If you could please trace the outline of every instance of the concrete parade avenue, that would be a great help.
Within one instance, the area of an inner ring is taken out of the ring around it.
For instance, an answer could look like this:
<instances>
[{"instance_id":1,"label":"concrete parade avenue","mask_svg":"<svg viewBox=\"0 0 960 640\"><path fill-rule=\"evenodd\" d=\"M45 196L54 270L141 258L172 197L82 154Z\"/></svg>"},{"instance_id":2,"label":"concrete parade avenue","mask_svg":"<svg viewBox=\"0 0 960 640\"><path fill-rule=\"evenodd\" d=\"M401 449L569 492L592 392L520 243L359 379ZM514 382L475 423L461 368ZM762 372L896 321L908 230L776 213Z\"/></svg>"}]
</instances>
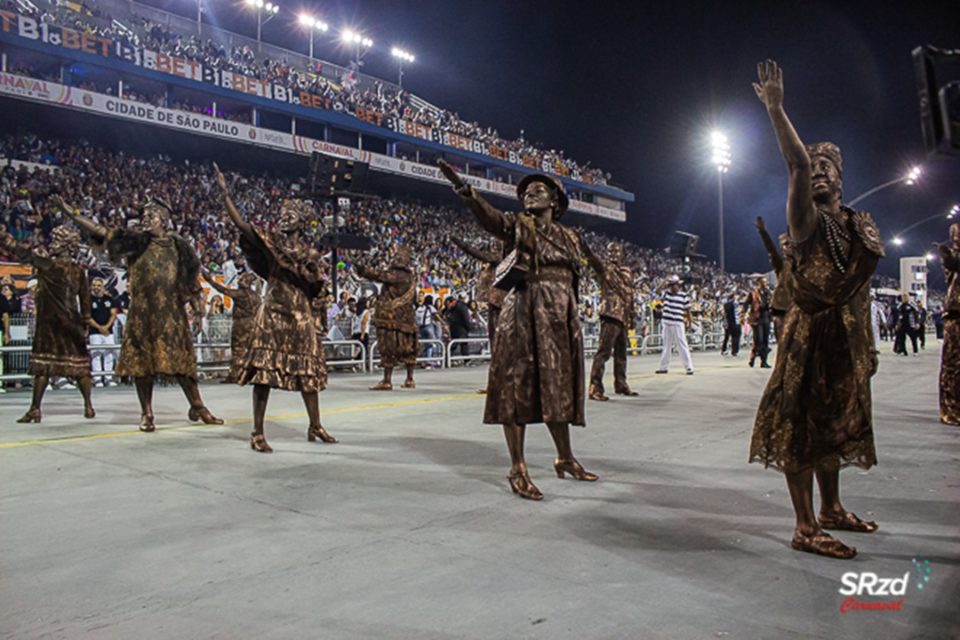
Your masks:
<instances>
[{"instance_id":1,"label":"concrete parade avenue","mask_svg":"<svg viewBox=\"0 0 960 640\"><path fill-rule=\"evenodd\" d=\"M333 373L321 400L324 425L340 444L307 443L307 417L299 393L271 392L265 436L276 452L268 456L250 451L251 389L211 382L200 385L206 404L227 424L209 427L186 422L187 404L178 386L156 388L156 434L138 432L139 406L132 386L94 389L95 420L83 420L80 394L74 390L48 391L41 424L16 424L30 402L27 390L0 395L0 638L345 638L432 639L529 638L898 639L960 638L960 429L939 424L937 400L939 345L932 337L918 357L895 357L886 343L872 388L879 465L867 472L852 467L840 473L845 507L881 527L875 534L835 533L860 553L848 562L792 551L794 517L783 475L746 462L755 409L770 371L715 353L693 353L696 375L687 377L675 356L669 375L654 375L659 356L631 357L627 369L637 397L587 403L587 429L572 428L574 451L587 470L601 475L597 484L556 479L553 444L544 425L529 426L526 451L531 478L546 495L542 503L520 500L507 485L509 459L500 427L482 424L486 366L417 372L417 388L392 392L368 391L380 374ZM840 590L872 573L880 584L908 576L904 592L844 594ZM881 611L850 603L890 605ZM607 392L614 390L609 362Z\"/></svg>"}]
</instances>

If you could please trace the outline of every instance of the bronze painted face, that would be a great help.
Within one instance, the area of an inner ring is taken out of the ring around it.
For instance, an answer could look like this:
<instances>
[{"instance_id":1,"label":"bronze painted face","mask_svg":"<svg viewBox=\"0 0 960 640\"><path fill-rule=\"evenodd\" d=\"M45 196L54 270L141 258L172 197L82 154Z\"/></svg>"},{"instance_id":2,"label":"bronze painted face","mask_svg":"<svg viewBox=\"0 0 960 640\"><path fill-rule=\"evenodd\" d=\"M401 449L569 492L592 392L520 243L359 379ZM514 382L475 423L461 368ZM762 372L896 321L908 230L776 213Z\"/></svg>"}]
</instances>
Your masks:
<instances>
[{"instance_id":1,"label":"bronze painted face","mask_svg":"<svg viewBox=\"0 0 960 640\"><path fill-rule=\"evenodd\" d=\"M618 243L610 243L608 246L608 250L609 258L614 264L618 264L622 263L624 256L623 246Z\"/></svg>"},{"instance_id":2,"label":"bronze painted face","mask_svg":"<svg viewBox=\"0 0 960 640\"><path fill-rule=\"evenodd\" d=\"M556 210L558 203L558 199L554 191L542 182L537 181L529 183L522 196L521 200L526 211L540 211L548 209Z\"/></svg>"},{"instance_id":3,"label":"bronze painted face","mask_svg":"<svg viewBox=\"0 0 960 640\"><path fill-rule=\"evenodd\" d=\"M814 200L818 202L827 202L840 197L842 186L840 170L831 159L823 155L819 155L811 157L811 181Z\"/></svg>"},{"instance_id":4,"label":"bronze painted face","mask_svg":"<svg viewBox=\"0 0 960 640\"><path fill-rule=\"evenodd\" d=\"M767 283L768 285L766 278L759 278L757 282L757 285L760 290L763 290L767 288Z\"/></svg>"},{"instance_id":5,"label":"bronze painted face","mask_svg":"<svg viewBox=\"0 0 960 640\"><path fill-rule=\"evenodd\" d=\"M252 288L255 281L255 278L253 274L249 272L245 272L238 277L238 283L241 288Z\"/></svg>"},{"instance_id":6,"label":"bronze painted face","mask_svg":"<svg viewBox=\"0 0 960 640\"><path fill-rule=\"evenodd\" d=\"M297 200L287 199L282 203L278 225L279 230L286 233L292 232L300 229L304 220L304 206L302 201Z\"/></svg>"},{"instance_id":7,"label":"bronze painted face","mask_svg":"<svg viewBox=\"0 0 960 640\"><path fill-rule=\"evenodd\" d=\"M161 235L166 228L169 220L169 212L162 206L156 203L152 203L145 206L140 225L141 230L156 235Z\"/></svg>"}]
</instances>

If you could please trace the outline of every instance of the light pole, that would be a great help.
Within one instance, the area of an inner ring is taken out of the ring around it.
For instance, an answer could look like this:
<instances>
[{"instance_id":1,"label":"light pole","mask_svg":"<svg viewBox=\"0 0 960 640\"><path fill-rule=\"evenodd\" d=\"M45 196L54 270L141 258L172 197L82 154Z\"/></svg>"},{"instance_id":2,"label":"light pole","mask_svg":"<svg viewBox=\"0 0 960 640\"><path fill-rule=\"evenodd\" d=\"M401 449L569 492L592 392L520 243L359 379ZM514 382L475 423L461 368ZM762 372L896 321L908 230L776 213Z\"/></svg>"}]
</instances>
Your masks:
<instances>
[{"instance_id":1,"label":"light pole","mask_svg":"<svg viewBox=\"0 0 960 640\"><path fill-rule=\"evenodd\" d=\"M264 2L264 0L245 0L248 5L256 10L257 14L257 34L256 39L258 43L258 50L260 49L262 29L262 25L274 17L279 11L279 6L271 2ZM264 21L263 14L267 13L267 17Z\"/></svg>"},{"instance_id":2,"label":"light pole","mask_svg":"<svg viewBox=\"0 0 960 640\"><path fill-rule=\"evenodd\" d=\"M398 86L402 89L403 74L403 66L404 62L411 63L415 62L415 55L397 47L393 47L391 50L391 55L398 60Z\"/></svg>"},{"instance_id":3,"label":"light pole","mask_svg":"<svg viewBox=\"0 0 960 640\"><path fill-rule=\"evenodd\" d=\"M723 174L728 171L731 163L731 156L729 142L727 136L720 131L714 130L710 137L712 156L711 160L717 170L718 182L718 205L719 227L718 239L719 249L719 265L721 271L725 271L724 226L723 211Z\"/></svg>"},{"instance_id":4,"label":"light pole","mask_svg":"<svg viewBox=\"0 0 960 640\"><path fill-rule=\"evenodd\" d=\"M307 14L300 14L299 19L300 24L306 27L309 32L309 57L312 62L314 55L314 34L316 30L324 32L328 31L329 25L323 21L319 20L312 16Z\"/></svg>"},{"instance_id":5,"label":"light pole","mask_svg":"<svg viewBox=\"0 0 960 640\"><path fill-rule=\"evenodd\" d=\"M851 207L869 196L879 191L900 183L905 183L908 185L913 185L918 181L921 175L921 168L918 166L914 166L905 175L881 184L866 191L847 203L847 206Z\"/></svg>"},{"instance_id":6,"label":"light pole","mask_svg":"<svg viewBox=\"0 0 960 640\"><path fill-rule=\"evenodd\" d=\"M904 243L903 234L921 225L936 219L941 219L944 214L938 213L923 219L908 226L892 238L892 243L897 246L902 246ZM946 215L946 220L954 220L960 213L960 203L954 205Z\"/></svg>"},{"instance_id":7,"label":"light pole","mask_svg":"<svg viewBox=\"0 0 960 640\"><path fill-rule=\"evenodd\" d=\"M355 46L355 62L358 74L363 63L361 59L368 49L373 46L373 40L361 34L350 29L343 29L341 33L341 40L345 43Z\"/></svg>"}]
</instances>

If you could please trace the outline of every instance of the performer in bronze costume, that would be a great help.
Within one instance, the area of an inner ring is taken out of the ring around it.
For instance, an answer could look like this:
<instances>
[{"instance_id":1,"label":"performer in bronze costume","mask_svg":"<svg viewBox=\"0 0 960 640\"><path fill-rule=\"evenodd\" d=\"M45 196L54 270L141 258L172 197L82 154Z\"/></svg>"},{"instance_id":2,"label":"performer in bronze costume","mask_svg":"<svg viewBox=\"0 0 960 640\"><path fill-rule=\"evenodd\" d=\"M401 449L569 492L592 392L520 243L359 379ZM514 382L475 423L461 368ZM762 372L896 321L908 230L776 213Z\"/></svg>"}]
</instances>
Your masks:
<instances>
[{"instance_id":1,"label":"performer in bronze costume","mask_svg":"<svg viewBox=\"0 0 960 640\"><path fill-rule=\"evenodd\" d=\"M440 167L483 228L506 243L507 257L504 265L514 264L505 276L515 283L506 296L501 310L489 373L484 424L502 424L512 464L509 479L513 492L526 499L541 500L544 496L529 478L524 457L525 424L546 422L559 454L554 464L555 473L561 478L568 473L577 480L594 481L599 477L586 471L574 456L570 441L569 425L585 426L584 405L585 376L582 335L579 328L577 282L584 248L578 235L558 222L570 203L559 182L545 175L527 175L518 185L517 194L524 208L522 213L502 212L496 209L464 182L446 162L438 161Z\"/></svg>"},{"instance_id":2,"label":"performer in bronze costume","mask_svg":"<svg viewBox=\"0 0 960 640\"><path fill-rule=\"evenodd\" d=\"M633 275L631 269L623 263L624 254L622 245L613 241L607 245L608 263L603 262L591 249L587 243L582 242L587 260L599 278L601 286L601 308L600 313L601 325L598 350L594 356L590 376L589 399L599 401L608 401L609 397L604 394L603 377L606 363L613 354L614 360L614 390L617 395L634 396L639 395L630 389L626 377L628 333L634 317L634 298Z\"/></svg>"},{"instance_id":3,"label":"performer in bronze costume","mask_svg":"<svg viewBox=\"0 0 960 640\"><path fill-rule=\"evenodd\" d=\"M948 289L947 295L943 305L944 317L943 342L939 386L940 421L947 425L960 426L960 284L957 279L960 272L960 224L952 224L949 231L950 239L948 243L936 245L940 254Z\"/></svg>"},{"instance_id":4,"label":"performer in bronze costume","mask_svg":"<svg viewBox=\"0 0 960 640\"><path fill-rule=\"evenodd\" d=\"M377 269L357 261L353 264L360 276L383 284L373 318L373 323L377 330L377 344L381 357L381 364L384 378L369 390L392 390L392 372L397 365L406 366L406 377L402 388L415 389L414 372L419 347L415 312L416 278L414 273L412 253L408 247L400 246L394 253L387 269Z\"/></svg>"},{"instance_id":5,"label":"performer in bronze costume","mask_svg":"<svg viewBox=\"0 0 960 640\"><path fill-rule=\"evenodd\" d=\"M181 237L168 231L170 206L161 200L151 200L144 205L139 231L120 228L106 228L79 214L77 210L61 201L63 208L86 233L103 242L112 260L117 263L126 258L131 301L116 370L117 376L134 378L141 410L140 430L146 432L156 431L152 402L153 386L157 375L169 376L177 380L190 404L188 420L214 424L224 423L204 406L198 386L195 350L185 305L191 305L196 318L202 317L203 309L199 279L199 260L193 248Z\"/></svg>"},{"instance_id":6,"label":"performer in bronze costume","mask_svg":"<svg viewBox=\"0 0 960 640\"><path fill-rule=\"evenodd\" d=\"M74 259L81 238L77 230L66 226L53 228L49 250L33 249L27 244L17 242L12 236L3 231L0 237L6 249L20 260L33 266L38 282L36 297L36 321L28 372L34 376L31 408L17 421L21 423L41 422L41 405L44 394L51 377L75 378L84 401L84 418L94 418L95 413L91 400L91 359L88 351L87 336L91 318L91 294L85 271Z\"/></svg>"},{"instance_id":7,"label":"performer in bronze costume","mask_svg":"<svg viewBox=\"0 0 960 640\"><path fill-rule=\"evenodd\" d=\"M772 294L771 311L774 327L774 333L778 346L782 338L782 329L786 313L792 303L792 274L790 270L790 259L792 255L792 250L788 234L781 234L778 239L780 246L779 251L766 229L764 219L758 215L756 222L756 226L770 258L771 267L773 268L777 278L777 283Z\"/></svg>"},{"instance_id":8,"label":"performer in bronze costume","mask_svg":"<svg viewBox=\"0 0 960 640\"><path fill-rule=\"evenodd\" d=\"M237 279L237 288L228 287L215 281L212 274L205 269L203 273L205 279L211 287L232 300L233 306L231 317L231 351L230 368L224 382L229 383L237 383L246 358L247 350L252 339L256 316L263 300L255 287L257 280L256 276L250 272L244 272Z\"/></svg>"},{"instance_id":9,"label":"performer in bronze costume","mask_svg":"<svg viewBox=\"0 0 960 640\"><path fill-rule=\"evenodd\" d=\"M854 558L856 550L824 532L825 528L871 533L879 528L875 522L865 522L842 506L839 493L839 470L851 464L866 469L876 464L872 419L870 380L878 365L869 318L869 284L879 258L884 254L877 227L869 214L842 206L842 161L839 147L825 141L805 147L784 111L782 70L771 60L758 65L759 83L754 83L754 91L766 107L789 172L787 222L793 249L791 260L794 300L786 314L777 362L758 407L749 459L784 472L796 515L796 525L791 545L798 550L839 558ZM819 518L813 514L813 476L819 485L821 504Z\"/></svg>"},{"instance_id":10,"label":"performer in bronze costume","mask_svg":"<svg viewBox=\"0 0 960 640\"><path fill-rule=\"evenodd\" d=\"M471 246L454 236L451 240L465 253L486 265L480 275L478 285L479 299L487 305L487 318L488 338L491 355L493 352L499 315L507 292L495 285L497 266L503 257L502 247L500 242L496 240L497 250L490 252L482 251ZM486 393L486 388L479 390L479 393Z\"/></svg>"},{"instance_id":11,"label":"performer in bronze costume","mask_svg":"<svg viewBox=\"0 0 960 640\"><path fill-rule=\"evenodd\" d=\"M318 393L327 387L327 371L310 302L325 291L322 256L302 239L301 235L309 221L311 212L307 204L300 200L284 200L276 232L266 231L243 220L230 195L225 177L214 163L215 176L218 186L222 189L228 214L241 233L241 247L251 269L267 281L266 295L256 315L245 359L238 372L238 384L253 384L253 405L254 421L250 444L253 450L268 454L273 451L265 439L263 425L270 389L284 389L301 393L309 418L307 441L337 442L321 424Z\"/></svg>"}]
</instances>

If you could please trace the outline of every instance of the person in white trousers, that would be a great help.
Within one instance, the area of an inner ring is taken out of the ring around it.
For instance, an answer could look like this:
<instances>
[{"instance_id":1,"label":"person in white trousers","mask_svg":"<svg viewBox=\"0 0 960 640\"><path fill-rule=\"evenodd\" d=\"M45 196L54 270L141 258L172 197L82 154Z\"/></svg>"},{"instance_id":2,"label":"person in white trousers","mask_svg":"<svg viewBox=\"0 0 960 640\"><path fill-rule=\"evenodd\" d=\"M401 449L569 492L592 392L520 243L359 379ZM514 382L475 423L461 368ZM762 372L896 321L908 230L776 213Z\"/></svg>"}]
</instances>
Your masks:
<instances>
[{"instance_id":1,"label":"person in white trousers","mask_svg":"<svg viewBox=\"0 0 960 640\"><path fill-rule=\"evenodd\" d=\"M676 347L688 375L693 375L694 369L686 337L686 329L691 323L688 294L680 291L680 278L676 275L670 276L668 292L664 294L662 324L663 346L659 368L655 373L662 374L667 373L673 347Z\"/></svg>"},{"instance_id":2,"label":"person in white trousers","mask_svg":"<svg viewBox=\"0 0 960 640\"><path fill-rule=\"evenodd\" d=\"M104 385L115 386L116 382L108 375L97 375L105 371L110 371L114 370L115 355L113 349L96 349L97 345L115 345L114 332L114 324L117 318L117 309L115 299L106 292L103 279L98 277L93 279L91 283L91 315L89 337L90 350L92 359L92 370L96 387L103 387Z\"/></svg>"}]
</instances>

